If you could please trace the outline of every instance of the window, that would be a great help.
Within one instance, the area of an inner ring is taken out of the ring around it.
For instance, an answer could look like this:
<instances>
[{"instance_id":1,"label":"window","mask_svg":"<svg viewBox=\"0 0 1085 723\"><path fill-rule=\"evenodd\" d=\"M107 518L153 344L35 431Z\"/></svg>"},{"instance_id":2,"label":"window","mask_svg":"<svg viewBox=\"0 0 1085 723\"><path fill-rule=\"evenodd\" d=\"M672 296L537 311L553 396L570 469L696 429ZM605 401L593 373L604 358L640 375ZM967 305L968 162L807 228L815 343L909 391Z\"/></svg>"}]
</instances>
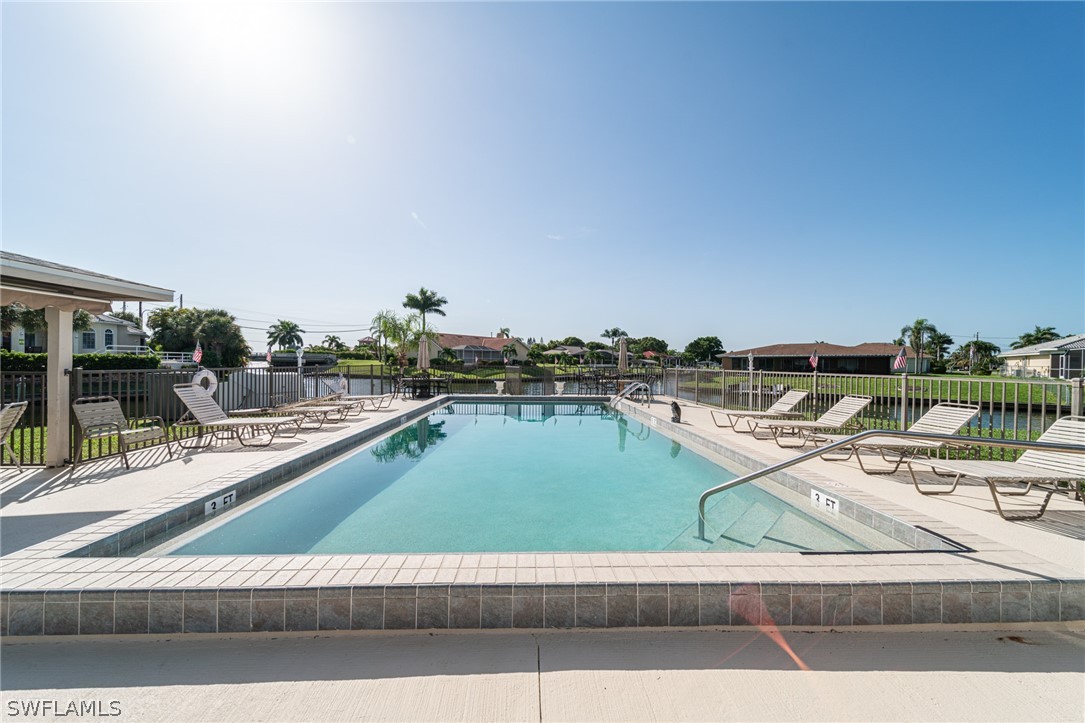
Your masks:
<instances>
[{"instance_id":1,"label":"window","mask_svg":"<svg viewBox=\"0 0 1085 723\"><path fill-rule=\"evenodd\" d=\"M103 336L105 350L106 349L111 351L114 344L114 331L111 329L106 329Z\"/></svg>"},{"instance_id":2,"label":"window","mask_svg":"<svg viewBox=\"0 0 1085 723\"><path fill-rule=\"evenodd\" d=\"M90 349L92 350L96 348L96 333L93 331L86 331L82 332L82 348L85 350Z\"/></svg>"}]
</instances>

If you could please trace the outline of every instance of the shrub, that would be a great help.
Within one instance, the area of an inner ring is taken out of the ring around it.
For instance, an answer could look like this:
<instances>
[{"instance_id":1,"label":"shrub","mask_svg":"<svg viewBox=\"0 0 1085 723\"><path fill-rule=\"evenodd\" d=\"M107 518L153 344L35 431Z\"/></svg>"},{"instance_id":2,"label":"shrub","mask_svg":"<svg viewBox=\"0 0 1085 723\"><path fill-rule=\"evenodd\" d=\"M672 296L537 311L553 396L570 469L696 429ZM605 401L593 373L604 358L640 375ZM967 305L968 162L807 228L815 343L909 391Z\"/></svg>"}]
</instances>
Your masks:
<instances>
[{"instance_id":1,"label":"shrub","mask_svg":"<svg viewBox=\"0 0 1085 723\"><path fill-rule=\"evenodd\" d=\"M157 357L149 355L125 354L73 354L72 367L90 370L147 369L158 369L159 363ZM44 372L47 368L47 353L36 353L32 354L0 350L0 370L7 372Z\"/></svg>"}]
</instances>

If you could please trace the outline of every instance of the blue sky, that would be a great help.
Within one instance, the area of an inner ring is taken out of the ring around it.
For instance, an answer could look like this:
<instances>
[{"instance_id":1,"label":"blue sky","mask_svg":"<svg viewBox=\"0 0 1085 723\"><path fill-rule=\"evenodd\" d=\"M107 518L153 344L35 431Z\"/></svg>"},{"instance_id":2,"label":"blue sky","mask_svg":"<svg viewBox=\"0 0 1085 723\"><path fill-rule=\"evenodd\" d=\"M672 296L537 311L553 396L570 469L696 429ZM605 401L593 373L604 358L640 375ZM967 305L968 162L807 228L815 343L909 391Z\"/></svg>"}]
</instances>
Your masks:
<instances>
[{"instance_id":1,"label":"blue sky","mask_svg":"<svg viewBox=\"0 0 1085 723\"><path fill-rule=\"evenodd\" d=\"M926 317L961 343L975 333L1002 346L1037 324L1068 334L1085 331L1085 96L1085 14L1082 3L808 3L127 5L119 4L3 4L3 248L177 290L187 305L224 307L238 316L254 348L264 348L266 327L279 317L300 322L312 343L331 332L353 342L380 308L400 310L403 297L423 285L449 298L441 331L486 334L508 326L516 336L593 338L615 324L635 336L658 336L679 349L696 336L718 335L727 349L777 342L887 342L916 317Z\"/></svg>"}]
</instances>

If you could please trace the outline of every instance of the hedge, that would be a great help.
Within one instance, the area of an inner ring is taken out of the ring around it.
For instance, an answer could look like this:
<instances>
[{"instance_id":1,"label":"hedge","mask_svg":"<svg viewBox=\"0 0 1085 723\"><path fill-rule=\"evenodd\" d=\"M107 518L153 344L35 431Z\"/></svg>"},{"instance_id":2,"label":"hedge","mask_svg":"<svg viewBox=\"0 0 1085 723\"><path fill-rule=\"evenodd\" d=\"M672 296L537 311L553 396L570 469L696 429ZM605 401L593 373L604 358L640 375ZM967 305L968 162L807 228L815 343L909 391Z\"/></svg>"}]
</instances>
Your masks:
<instances>
[{"instance_id":1,"label":"hedge","mask_svg":"<svg viewBox=\"0 0 1085 723\"><path fill-rule=\"evenodd\" d=\"M72 367L90 370L152 369L159 368L159 359L152 355L124 354L74 354ZM44 372L47 368L47 353L25 353L0 350L0 372Z\"/></svg>"}]
</instances>

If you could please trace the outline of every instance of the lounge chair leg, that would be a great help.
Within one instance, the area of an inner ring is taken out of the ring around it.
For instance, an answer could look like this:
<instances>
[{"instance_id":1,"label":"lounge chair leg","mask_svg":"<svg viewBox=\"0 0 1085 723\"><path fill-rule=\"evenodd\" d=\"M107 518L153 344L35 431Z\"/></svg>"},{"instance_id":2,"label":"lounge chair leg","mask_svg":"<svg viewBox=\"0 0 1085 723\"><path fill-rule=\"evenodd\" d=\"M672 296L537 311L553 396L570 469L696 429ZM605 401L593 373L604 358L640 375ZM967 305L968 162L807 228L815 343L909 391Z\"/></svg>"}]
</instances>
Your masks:
<instances>
[{"instance_id":1,"label":"lounge chair leg","mask_svg":"<svg viewBox=\"0 0 1085 723\"><path fill-rule=\"evenodd\" d=\"M9 456L12 460L17 468L18 472L22 473L22 468L20 460L15 454L12 448L6 439L2 442L2 448L7 451ZM2 461L2 451L0 451L0 461Z\"/></svg>"},{"instance_id":2,"label":"lounge chair leg","mask_svg":"<svg viewBox=\"0 0 1085 723\"><path fill-rule=\"evenodd\" d=\"M948 475L938 475L941 476L954 476L954 481L948 490L944 489L940 490L925 490L920 487L915 471L912 465L912 460L908 460L907 466L915 488L920 494L931 496L949 494L955 491L961 478L962 474Z\"/></svg>"}]
</instances>

